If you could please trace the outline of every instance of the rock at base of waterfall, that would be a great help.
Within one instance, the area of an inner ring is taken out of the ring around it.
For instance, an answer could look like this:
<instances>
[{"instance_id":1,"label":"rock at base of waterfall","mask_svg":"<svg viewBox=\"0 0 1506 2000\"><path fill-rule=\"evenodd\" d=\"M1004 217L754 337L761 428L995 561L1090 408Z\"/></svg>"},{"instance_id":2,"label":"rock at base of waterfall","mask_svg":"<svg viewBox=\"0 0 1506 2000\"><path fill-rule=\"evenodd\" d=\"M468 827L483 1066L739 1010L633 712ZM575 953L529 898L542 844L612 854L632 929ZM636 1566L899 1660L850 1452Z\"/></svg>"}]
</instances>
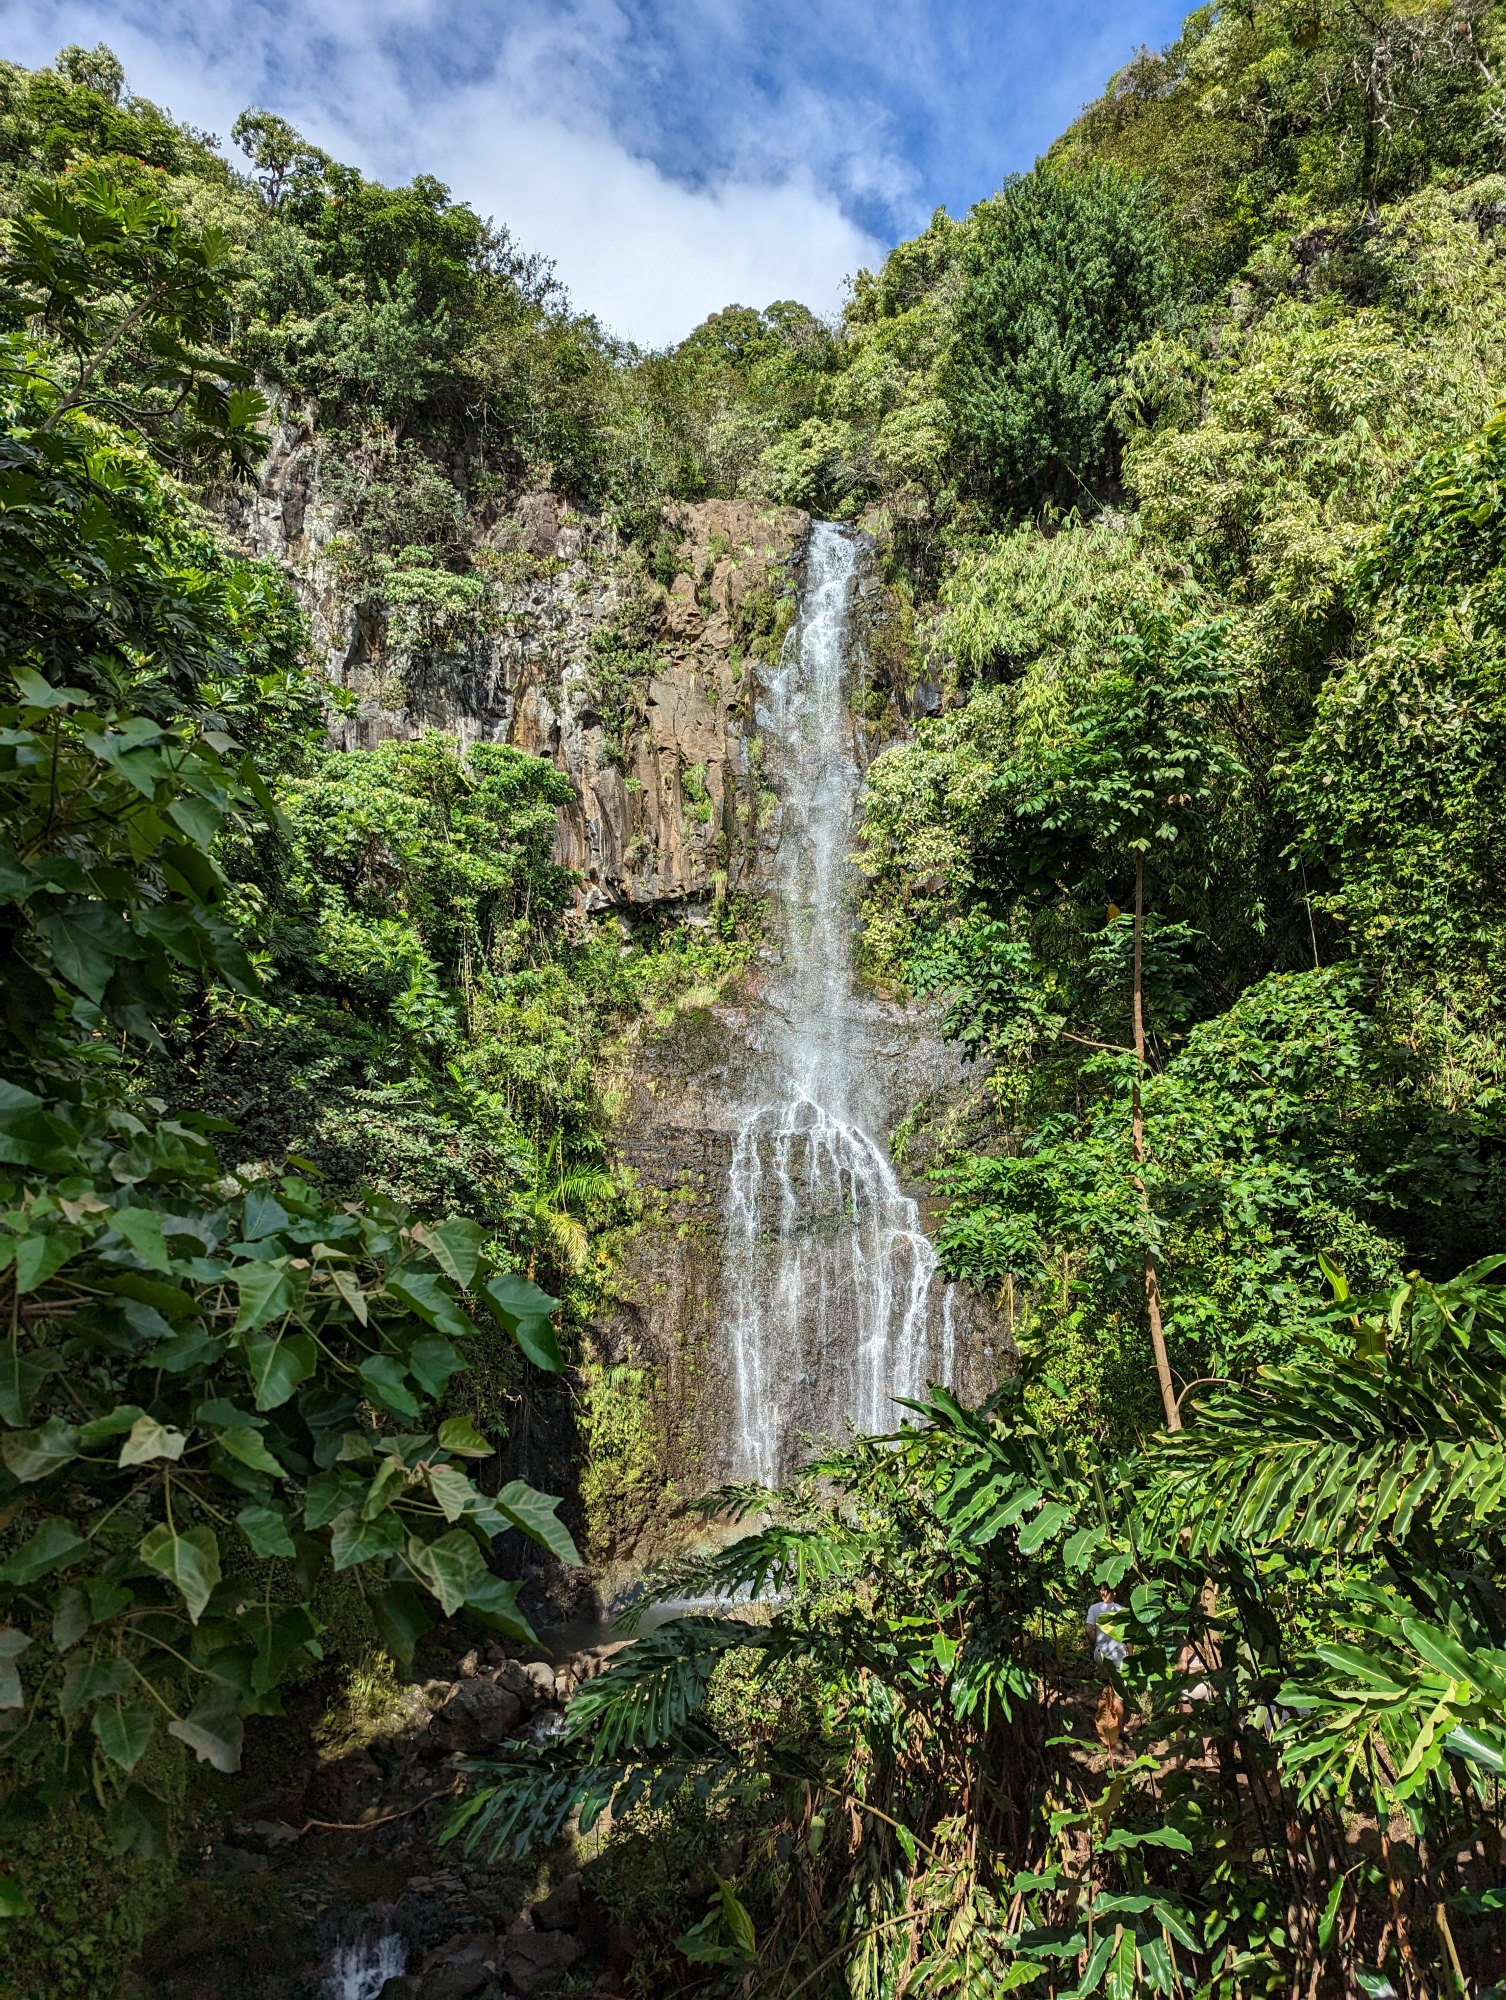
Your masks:
<instances>
[{"instance_id":1,"label":"rock at base of waterfall","mask_svg":"<svg viewBox=\"0 0 1506 2000\"><path fill-rule=\"evenodd\" d=\"M524 1996L563 1974L581 1957L583 1949L578 1939L562 1930L540 1931L523 1931L512 1934L505 1940L503 1962L507 1976Z\"/></svg>"},{"instance_id":2,"label":"rock at base of waterfall","mask_svg":"<svg viewBox=\"0 0 1506 2000\"><path fill-rule=\"evenodd\" d=\"M490 1678L480 1676L460 1681L429 1723L430 1739L444 1750L475 1755L501 1742L522 1718L523 1708L519 1696Z\"/></svg>"}]
</instances>

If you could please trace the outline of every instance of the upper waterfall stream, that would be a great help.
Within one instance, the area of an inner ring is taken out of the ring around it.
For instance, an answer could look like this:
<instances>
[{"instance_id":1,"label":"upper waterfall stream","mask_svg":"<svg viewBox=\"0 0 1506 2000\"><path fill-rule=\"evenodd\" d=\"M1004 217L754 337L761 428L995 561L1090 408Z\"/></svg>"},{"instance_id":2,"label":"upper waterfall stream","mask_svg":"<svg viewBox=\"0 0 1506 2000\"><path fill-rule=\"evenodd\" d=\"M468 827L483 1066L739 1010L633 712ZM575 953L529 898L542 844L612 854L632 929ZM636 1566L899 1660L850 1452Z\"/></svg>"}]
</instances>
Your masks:
<instances>
[{"instance_id":1,"label":"upper waterfall stream","mask_svg":"<svg viewBox=\"0 0 1506 2000\"><path fill-rule=\"evenodd\" d=\"M854 669L851 609L864 551L858 539L832 523L818 523L812 533L802 605L760 717L768 762L779 789L780 815L774 873L781 960L762 997L766 1025L759 1101L748 1106L735 1133L727 1198L726 1308L736 1402L732 1458L737 1476L768 1482L787 1476L804 1454L803 1440L844 1435L848 1419L869 1433L893 1427L895 1398L924 1389L937 1262L914 1201L904 1193L882 1138L886 1107L871 1044L871 1007L855 993L852 961L853 871L847 859L863 777L859 738L847 699ZM943 1310L939 1362L947 1373L950 1311Z\"/></svg>"}]
</instances>

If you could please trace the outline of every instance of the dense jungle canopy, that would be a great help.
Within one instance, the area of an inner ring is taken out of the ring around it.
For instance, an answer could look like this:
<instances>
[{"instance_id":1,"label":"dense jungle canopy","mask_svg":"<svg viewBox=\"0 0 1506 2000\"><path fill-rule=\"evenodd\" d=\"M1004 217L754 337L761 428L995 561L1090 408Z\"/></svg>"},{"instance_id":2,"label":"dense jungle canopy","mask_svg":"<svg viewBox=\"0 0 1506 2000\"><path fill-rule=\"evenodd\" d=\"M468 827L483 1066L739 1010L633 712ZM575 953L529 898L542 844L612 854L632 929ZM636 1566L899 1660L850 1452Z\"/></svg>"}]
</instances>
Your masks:
<instances>
[{"instance_id":1,"label":"dense jungle canopy","mask_svg":"<svg viewBox=\"0 0 1506 2000\"><path fill-rule=\"evenodd\" d=\"M236 1772L288 1705L396 1697L437 1629L528 1643L545 1571L601 1559L643 1460L641 1382L584 1352L637 1196L612 1147L611 1051L625 1035L730 990L756 960L759 898L720 893L705 924L582 912L554 841L572 781L550 758L436 734L334 749L350 706L308 636L321 590L418 672L521 621L551 562L491 533L522 492L550 491L590 524L620 607L590 638L593 702L620 745L638 725L677 552L676 503L737 499L852 522L877 546L888 611L864 701L908 724L872 762L859 837L862 972L876 993L934 1000L974 1079L959 1101L915 1103L892 1143L934 1186L943 1266L1008 1317L1019 1366L979 1410L937 1385L890 1442L839 1440L790 1492L712 1495L708 1531L650 1581L704 1609L651 1631L573 1698L559 1736L506 1747L467 1780L453 1838L518 1857L577 1842L618 1953L561 1991L778 1997L1506 1994L1506 1004L1506 9L1492 0L1244 0L1198 9L1171 48L1138 54L1032 170L856 275L842 317L730 304L671 350L641 353L571 307L550 265L428 179L382 187L252 108L223 144L134 95L105 47L0 71L0 1274L0 1987L24 1997L116 1994ZM244 510L279 424L315 438L327 535L315 583L247 547ZM755 677L794 616L792 591L750 601L733 643ZM1106 1583L1119 1646L1101 1683L1083 1661L1083 1607Z\"/></svg>"}]
</instances>

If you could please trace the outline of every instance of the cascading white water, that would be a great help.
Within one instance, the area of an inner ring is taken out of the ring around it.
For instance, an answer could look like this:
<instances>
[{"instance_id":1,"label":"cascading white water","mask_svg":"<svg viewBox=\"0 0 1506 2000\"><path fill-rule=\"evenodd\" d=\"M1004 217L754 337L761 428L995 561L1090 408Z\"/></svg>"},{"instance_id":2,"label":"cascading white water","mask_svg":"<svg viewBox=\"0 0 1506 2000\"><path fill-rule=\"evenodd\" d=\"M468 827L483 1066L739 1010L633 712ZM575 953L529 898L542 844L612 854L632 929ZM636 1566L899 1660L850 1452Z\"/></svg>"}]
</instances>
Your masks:
<instances>
[{"instance_id":1,"label":"cascading white water","mask_svg":"<svg viewBox=\"0 0 1506 2000\"><path fill-rule=\"evenodd\" d=\"M937 1259L876 1132L883 1124L881 1095L861 1033L852 981L849 847L863 774L845 697L851 600L860 557L857 541L831 523L814 528L801 613L769 691L763 734L779 784L781 813L774 882L783 934L783 966L764 997L769 1084L741 1121L731 1159L727 1213L726 1299L736 1397L734 1454L737 1475L766 1482L785 1477L802 1456L801 1438L843 1435L848 1418L869 1433L893 1428L895 1395L917 1395L924 1387L930 1294Z\"/></svg>"}]
</instances>

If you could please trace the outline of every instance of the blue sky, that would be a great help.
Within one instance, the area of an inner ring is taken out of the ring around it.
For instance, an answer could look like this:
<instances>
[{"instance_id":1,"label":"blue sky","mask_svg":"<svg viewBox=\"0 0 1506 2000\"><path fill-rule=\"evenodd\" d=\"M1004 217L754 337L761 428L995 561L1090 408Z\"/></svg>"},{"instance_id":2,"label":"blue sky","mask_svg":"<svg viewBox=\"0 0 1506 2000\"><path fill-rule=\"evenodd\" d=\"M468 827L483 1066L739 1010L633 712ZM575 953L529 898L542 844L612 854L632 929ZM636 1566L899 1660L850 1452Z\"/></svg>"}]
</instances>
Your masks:
<instances>
[{"instance_id":1,"label":"blue sky","mask_svg":"<svg viewBox=\"0 0 1506 2000\"><path fill-rule=\"evenodd\" d=\"M331 152L386 180L428 170L530 247L553 256L576 303L645 345L675 340L717 306L795 296L825 313L839 306L845 278L921 225L937 204L959 213L1033 159L1140 44L1160 45L1175 36L1184 7L1159 0L881 0L302 0L0 0L0 54L29 65L47 61L63 43L107 41L124 60L132 88L222 136L248 102L279 111Z\"/></svg>"}]
</instances>

